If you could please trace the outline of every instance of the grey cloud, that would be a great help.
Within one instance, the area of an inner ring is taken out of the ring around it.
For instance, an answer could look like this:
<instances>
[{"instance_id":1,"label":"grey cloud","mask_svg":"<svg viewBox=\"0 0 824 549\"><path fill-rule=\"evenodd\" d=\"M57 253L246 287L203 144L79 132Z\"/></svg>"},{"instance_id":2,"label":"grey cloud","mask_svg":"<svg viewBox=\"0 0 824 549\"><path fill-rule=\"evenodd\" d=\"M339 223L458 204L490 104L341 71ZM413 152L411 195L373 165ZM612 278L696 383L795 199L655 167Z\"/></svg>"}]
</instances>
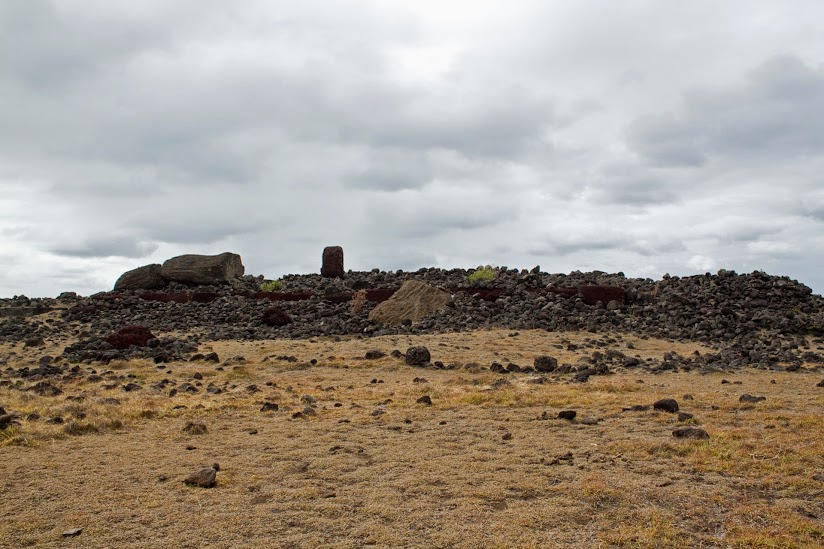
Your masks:
<instances>
[{"instance_id":1,"label":"grey cloud","mask_svg":"<svg viewBox=\"0 0 824 549\"><path fill-rule=\"evenodd\" d=\"M756 155L774 158L817 156L824 150L824 128L819 122L818 113L824 112L824 73L822 69L809 66L791 55L773 58L749 73L745 84L734 88L693 91L684 97L683 107L678 114L655 115L638 119L629 129L629 141L632 147L648 161L660 165L697 167L716 157L751 157L755 159Z\"/></svg>"},{"instance_id":2,"label":"grey cloud","mask_svg":"<svg viewBox=\"0 0 824 549\"><path fill-rule=\"evenodd\" d=\"M452 231L472 231L491 230L500 224L511 220L519 214L510 197L498 195L486 189L460 189L441 184L414 191L404 191L388 195L372 197L366 207L366 227L368 231L377 231L386 236L408 239L417 239L443 235Z\"/></svg>"},{"instance_id":3,"label":"grey cloud","mask_svg":"<svg viewBox=\"0 0 824 549\"><path fill-rule=\"evenodd\" d=\"M57 255L85 258L119 257L134 258L140 258L148 256L158 249L158 244L151 242L140 241L131 237L121 236L123 237L113 237L91 238L75 245L64 245L51 248L51 252Z\"/></svg>"},{"instance_id":4,"label":"grey cloud","mask_svg":"<svg viewBox=\"0 0 824 549\"><path fill-rule=\"evenodd\" d=\"M392 191L407 189L416 189L422 187L432 179L435 172L431 161L427 155L404 149L386 148L370 150L360 167L344 179L344 184L349 187L357 189Z\"/></svg>"},{"instance_id":5,"label":"grey cloud","mask_svg":"<svg viewBox=\"0 0 824 549\"><path fill-rule=\"evenodd\" d=\"M603 204L615 204L625 206L647 206L673 203L679 199L679 194L672 184L662 179L640 177L636 178L610 178L603 181L594 190L594 200Z\"/></svg>"},{"instance_id":6,"label":"grey cloud","mask_svg":"<svg viewBox=\"0 0 824 549\"><path fill-rule=\"evenodd\" d=\"M96 21L92 13L70 3L59 5L55 2L44 0L28 0L21 2L4 2L0 7L0 63L5 67L4 76L15 75L19 81L32 88L58 88L94 73L102 66L141 47L164 44L163 35L153 28L124 25L113 26Z\"/></svg>"},{"instance_id":7,"label":"grey cloud","mask_svg":"<svg viewBox=\"0 0 824 549\"><path fill-rule=\"evenodd\" d=\"M594 252L619 248L626 243L626 239L614 237L608 238L594 236L590 237L584 236L574 236L570 237L551 238L541 244L531 246L526 250L529 254L537 256L563 256L578 252Z\"/></svg>"}]
</instances>

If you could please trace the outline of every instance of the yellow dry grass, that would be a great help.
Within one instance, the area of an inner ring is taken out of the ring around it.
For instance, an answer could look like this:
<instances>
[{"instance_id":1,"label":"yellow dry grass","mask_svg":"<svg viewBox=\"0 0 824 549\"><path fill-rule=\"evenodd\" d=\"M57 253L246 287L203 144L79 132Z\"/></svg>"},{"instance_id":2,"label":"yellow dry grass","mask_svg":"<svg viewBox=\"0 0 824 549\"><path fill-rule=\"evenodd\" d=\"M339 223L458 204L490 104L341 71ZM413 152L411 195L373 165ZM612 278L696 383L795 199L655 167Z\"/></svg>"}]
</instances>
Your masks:
<instances>
[{"instance_id":1,"label":"yellow dry grass","mask_svg":"<svg viewBox=\"0 0 824 549\"><path fill-rule=\"evenodd\" d=\"M65 382L60 397L43 397L11 387L0 387L0 404L8 410L42 417L0 432L0 547L820 547L824 541L824 483L812 477L824 473L824 390L815 386L821 374L754 371L726 374L624 372L579 384L549 375L546 384L528 383L536 375L494 375L465 365L514 362L527 367L539 353L570 363L610 347L642 358L709 351L703 347L631 336L493 330L428 336L213 343L204 347L231 361L220 370L206 363L173 364L162 370L146 360L93 367L113 371L102 383ZM679 424L673 415L653 411L622 412L622 408L674 397L712 437L709 441L678 441L670 433ZM368 349L399 350L426 344L434 359L461 367L443 372L410 367L389 356L374 361L361 358ZM214 462L221 463L216 489L185 487L183 477ZM198 395L151 390L150 385L163 379L200 384ZM35 361L37 355L15 345L14 366ZM294 418L304 407L303 395L316 398L316 415ZM190 421L205 423L208 433L190 436L181 430ZM744 405L737 400L744 393L767 396L767 401ZM563 408L579 412L574 422L554 419ZM85 528L78 538L62 538L60 533L74 527ZM262 402L278 402L280 411L261 413ZM136 380L144 389L126 393L120 387ZM432 407L415 403L423 394L432 397ZM219 395L204 392L209 383L222 389ZM44 420L59 416L65 423L53 426Z\"/></svg>"}]
</instances>

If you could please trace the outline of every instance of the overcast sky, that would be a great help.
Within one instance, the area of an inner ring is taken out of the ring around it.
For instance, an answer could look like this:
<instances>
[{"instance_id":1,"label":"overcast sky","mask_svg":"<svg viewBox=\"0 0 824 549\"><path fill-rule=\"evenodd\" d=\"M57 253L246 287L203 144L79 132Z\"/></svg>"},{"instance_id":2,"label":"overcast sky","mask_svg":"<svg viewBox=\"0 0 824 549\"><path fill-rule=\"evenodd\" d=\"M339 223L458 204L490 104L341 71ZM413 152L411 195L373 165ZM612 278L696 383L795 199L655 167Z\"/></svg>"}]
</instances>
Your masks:
<instances>
[{"instance_id":1,"label":"overcast sky","mask_svg":"<svg viewBox=\"0 0 824 549\"><path fill-rule=\"evenodd\" d=\"M186 253L239 252L249 273L277 278L285 274L318 272L323 246L343 245L347 267L355 270L471 267L486 264L560 272L599 270L653 278L729 270L787 275L824 292L824 3L820 0L449 1L101 0L5 0L0 3L0 295L54 296L69 289L85 295L110 288L123 271Z\"/></svg>"}]
</instances>

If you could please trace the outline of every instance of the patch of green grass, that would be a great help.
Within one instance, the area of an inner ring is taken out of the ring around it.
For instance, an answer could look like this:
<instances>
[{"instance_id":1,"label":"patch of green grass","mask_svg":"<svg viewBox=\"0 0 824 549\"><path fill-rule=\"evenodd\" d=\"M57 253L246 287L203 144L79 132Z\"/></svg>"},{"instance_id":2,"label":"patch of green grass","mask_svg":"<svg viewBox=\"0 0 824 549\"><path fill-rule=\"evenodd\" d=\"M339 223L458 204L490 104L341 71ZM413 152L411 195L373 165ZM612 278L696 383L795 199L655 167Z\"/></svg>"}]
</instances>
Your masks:
<instances>
[{"instance_id":1,"label":"patch of green grass","mask_svg":"<svg viewBox=\"0 0 824 549\"><path fill-rule=\"evenodd\" d=\"M273 281L267 281L259 285L261 291L266 292L271 292L280 291L282 288L282 282L278 280Z\"/></svg>"},{"instance_id":2,"label":"patch of green grass","mask_svg":"<svg viewBox=\"0 0 824 549\"><path fill-rule=\"evenodd\" d=\"M487 266L478 268L472 273L468 277L468 281L471 283L478 283L484 281L489 281L495 279L497 274L495 270L491 266L487 265Z\"/></svg>"}]
</instances>

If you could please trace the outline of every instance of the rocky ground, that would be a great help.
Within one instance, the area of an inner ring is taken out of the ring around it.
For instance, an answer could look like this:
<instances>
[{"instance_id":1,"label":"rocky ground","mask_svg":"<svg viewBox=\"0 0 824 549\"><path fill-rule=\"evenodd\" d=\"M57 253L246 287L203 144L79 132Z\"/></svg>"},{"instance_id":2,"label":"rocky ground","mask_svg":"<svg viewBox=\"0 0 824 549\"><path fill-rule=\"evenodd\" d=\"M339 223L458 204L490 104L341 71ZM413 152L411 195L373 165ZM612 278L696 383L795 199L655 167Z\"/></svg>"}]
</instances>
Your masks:
<instances>
[{"instance_id":1,"label":"rocky ground","mask_svg":"<svg viewBox=\"0 0 824 549\"><path fill-rule=\"evenodd\" d=\"M416 272L349 272L345 278L324 278L319 275L289 275L282 279L283 290L272 294L258 291L263 278L247 276L221 286L186 286L173 283L165 290L105 292L84 298L65 293L56 299L30 299L24 296L0 300L0 342L25 341L30 347L60 340L69 343L59 355L43 358L45 366L89 361L143 356L163 362L189 359L201 342L220 340L257 340L352 335L369 336L436 333L492 328L541 329L552 331L625 332L680 341L700 342L712 348L713 352L691 358L674 355L636 365L649 368L733 369L743 367L777 369L822 364L824 356L809 344L824 342L824 300L796 281L759 272L741 275L729 271L683 278L665 276L662 280L636 279L598 272L563 275L503 268L494 280L472 285L465 270L422 269ZM389 327L368 319L376 303L389 297L404 281L415 279L448 290L453 296L446 308L410 326ZM123 327L141 325L157 336L148 346L117 349L106 340ZM575 290L595 285L618 287L626 294L622 304L593 302ZM364 290L368 298L355 307L352 299L357 290ZM611 366L608 357L594 357L595 365ZM276 309L281 322L271 322L272 309Z\"/></svg>"},{"instance_id":2,"label":"rocky ground","mask_svg":"<svg viewBox=\"0 0 824 549\"><path fill-rule=\"evenodd\" d=\"M401 547L541 547L564 546L643 547L819 547L824 540L824 379L823 299L793 280L758 272L644 280L603 273L551 274L533 271L501 270L494 280L472 284L466 270L348 273L343 279L308 275L286 276L278 292L260 292L261 277L246 276L218 286L168 285L162 290L105 292L84 298L68 293L54 299L0 299L0 477L5 501L0 508L0 546L197 547ZM370 320L370 312L408 280L421 280L451 294L446 306L418 322L390 326Z\"/></svg>"}]
</instances>

